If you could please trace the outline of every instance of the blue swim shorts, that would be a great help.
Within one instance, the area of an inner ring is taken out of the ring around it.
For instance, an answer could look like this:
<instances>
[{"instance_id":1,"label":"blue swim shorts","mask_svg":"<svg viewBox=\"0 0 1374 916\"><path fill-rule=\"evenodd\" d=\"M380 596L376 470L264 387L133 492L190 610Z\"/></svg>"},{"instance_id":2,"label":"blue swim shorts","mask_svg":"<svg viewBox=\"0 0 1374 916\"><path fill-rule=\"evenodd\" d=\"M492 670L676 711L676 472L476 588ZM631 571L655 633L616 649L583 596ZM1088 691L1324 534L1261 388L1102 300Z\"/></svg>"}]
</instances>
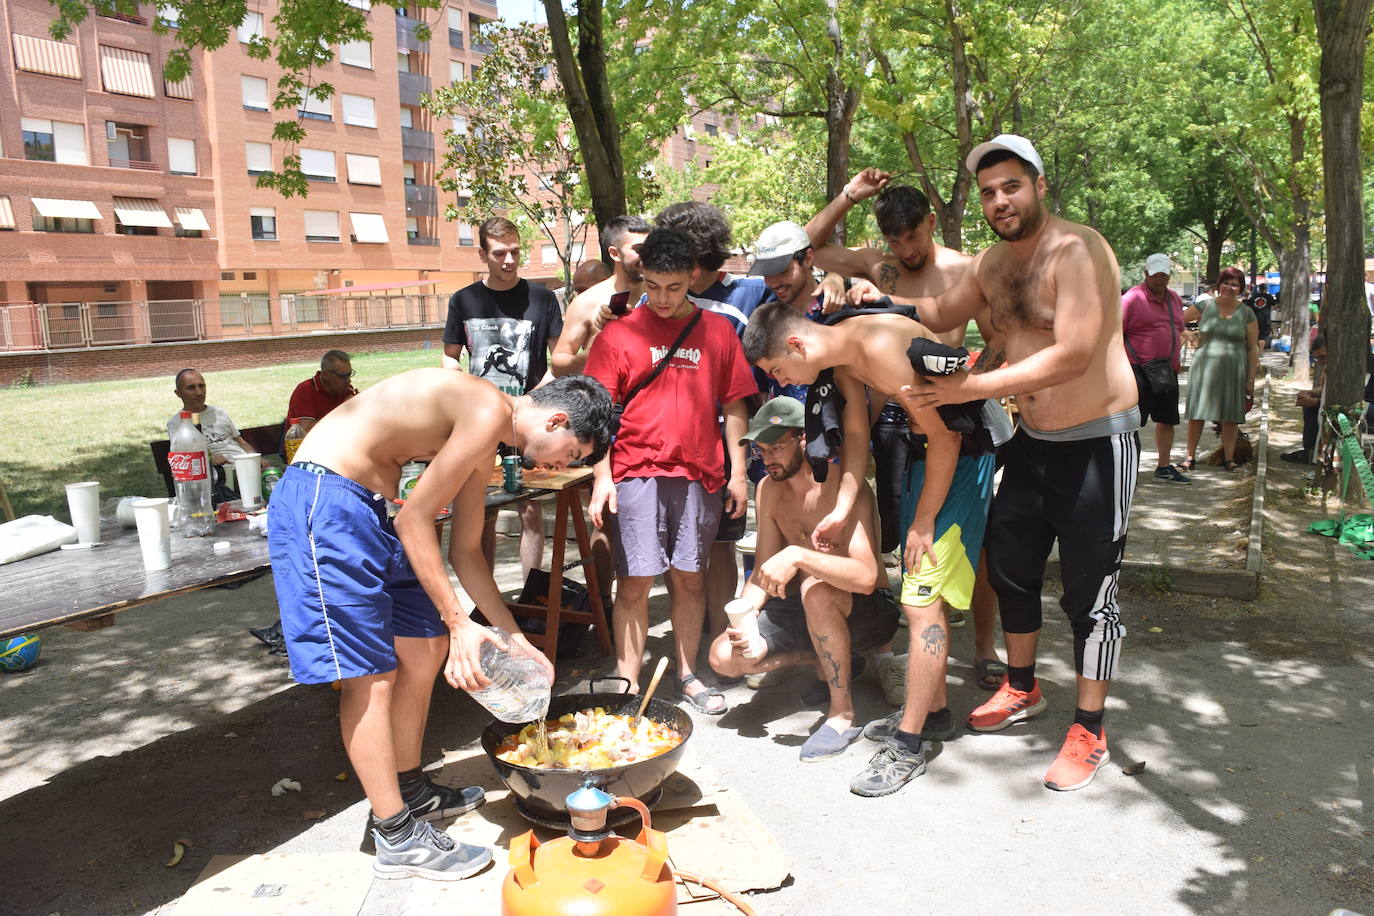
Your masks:
<instances>
[{"instance_id":1,"label":"blue swim shorts","mask_svg":"<svg viewBox=\"0 0 1374 916\"><path fill-rule=\"evenodd\" d=\"M293 678L300 683L320 683L384 673L396 669L395 637L427 638L447 635L447 628L414 574L387 515L386 500L357 483L317 465L290 465L271 495L269 514L269 553Z\"/></svg>"}]
</instances>

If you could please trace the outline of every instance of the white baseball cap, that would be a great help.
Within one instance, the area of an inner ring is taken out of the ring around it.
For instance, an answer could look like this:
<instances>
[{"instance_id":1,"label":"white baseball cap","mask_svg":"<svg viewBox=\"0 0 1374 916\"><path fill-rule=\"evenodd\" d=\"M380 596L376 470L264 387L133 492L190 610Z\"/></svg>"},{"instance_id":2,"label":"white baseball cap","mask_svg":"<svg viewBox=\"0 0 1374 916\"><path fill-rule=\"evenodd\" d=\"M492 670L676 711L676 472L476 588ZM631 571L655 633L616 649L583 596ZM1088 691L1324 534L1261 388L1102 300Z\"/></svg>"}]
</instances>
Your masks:
<instances>
[{"instance_id":1,"label":"white baseball cap","mask_svg":"<svg viewBox=\"0 0 1374 916\"><path fill-rule=\"evenodd\" d=\"M1041 176L1045 175L1044 163L1031 142L1022 136L1011 134L1001 134L993 139L980 144L971 151L965 161L968 171L976 175L978 164L987 153L997 150L1004 150L1012 153L1034 166Z\"/></svg>"},{"instance_id":2,"label":"white baseball cap","mask_svg":"<svg viewBox=\"0 0 1374 916\"><path fill-rule=\"evenodd\" d=\"M1172 265L1168 255L1161 253L1156 253L1147 257L1145 264L1145 276L1152 276L1158 274L1172 274Z\"/></svg>"},{"instance_id":3,"label":"white baseball cap","mask_svg":"<svg viewBox=\"0 0 1374 916\"><path fill-rule=\"evenodd\" d=\"M812 246L810 238L804 227L792 220L776 222L764 229L755 245L755 257L749 268L749 274L766 277L781 273L796 254Z\"/></svg>"}]
</instances>

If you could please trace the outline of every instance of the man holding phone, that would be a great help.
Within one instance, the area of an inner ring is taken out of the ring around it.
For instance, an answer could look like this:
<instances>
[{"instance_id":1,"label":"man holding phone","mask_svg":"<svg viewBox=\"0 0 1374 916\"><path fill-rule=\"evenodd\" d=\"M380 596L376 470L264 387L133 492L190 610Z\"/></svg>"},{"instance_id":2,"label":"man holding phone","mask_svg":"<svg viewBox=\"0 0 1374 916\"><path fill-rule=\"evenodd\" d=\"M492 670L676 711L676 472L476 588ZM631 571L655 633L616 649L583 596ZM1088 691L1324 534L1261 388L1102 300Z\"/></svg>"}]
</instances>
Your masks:
<instances>
[{"instance_id":1,"label":"man holding phone","mask_svg":"<svg viewBox=\"0 0 1374 916\"><path fill-rule=\"evenodd\" d=\"M599 319L603 308L609 308L614 315L623 315L641 298L643 281L638 252L652 226L640 216L618 216L609 221L600 231L613 265L612 276L577 295L568 305L563 321L563 331L552 353L552 374L558 376L580 373L586 361L587 351L600 328Z\"/></svg>"}]
</instances>

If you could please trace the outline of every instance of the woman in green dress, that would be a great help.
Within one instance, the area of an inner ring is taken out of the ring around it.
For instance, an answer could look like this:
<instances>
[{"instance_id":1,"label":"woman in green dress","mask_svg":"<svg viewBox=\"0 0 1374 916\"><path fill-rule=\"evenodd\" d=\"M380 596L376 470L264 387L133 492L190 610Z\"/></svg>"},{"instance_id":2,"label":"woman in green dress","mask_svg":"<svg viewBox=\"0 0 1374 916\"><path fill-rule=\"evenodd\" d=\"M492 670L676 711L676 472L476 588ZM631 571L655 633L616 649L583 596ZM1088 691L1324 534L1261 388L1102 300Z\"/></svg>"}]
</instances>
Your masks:
<instances>
[{"instance_id":1,"label":"woman in green dress","mask_svg":"<svg viewBox=\"0 0 1374 916\"><path fill-rule=\"evenodd\" d=\"M1242 468L1234 459L1239 426L1252 402L1258 363L1257 325L1254 312L1242 303L1240 297L1246 286L1244 274L1238 268L1228 267L1220 272L1216 299L1203 305L1201 311L1191 307L1185 311L1186 322L1199 322L1200 344L1189 371L1186 412L1188 419L1186 459L1179 467L1184 470L1194 470L1196 450L1205 421L1219 421L1226 470L1238 470Z\"/></svg>"}]
</instances>

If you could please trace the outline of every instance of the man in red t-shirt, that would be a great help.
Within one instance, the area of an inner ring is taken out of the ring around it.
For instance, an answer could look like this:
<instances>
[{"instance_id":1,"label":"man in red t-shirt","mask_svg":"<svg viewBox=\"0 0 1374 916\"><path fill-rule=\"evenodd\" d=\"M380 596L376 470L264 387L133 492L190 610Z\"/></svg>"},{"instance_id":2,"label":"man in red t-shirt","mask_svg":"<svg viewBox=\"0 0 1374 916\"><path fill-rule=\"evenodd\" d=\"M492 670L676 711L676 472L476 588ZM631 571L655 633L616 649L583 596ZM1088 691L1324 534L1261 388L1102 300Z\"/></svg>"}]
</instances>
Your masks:
<instances>
[{"instance_id":1,"label":"man in red t-shirt","mask_svg":"<svg viewBox=\"0 0 1374 916\"><path fill-rule=\"evenodd\" d=\"M289 418L306 418L317 421L357 393L350 381L354 374L349 354L340 349L331 349L321 357L320 370L313 377L298 384L291 395L287 414Z\"/></svg>"},{"instance_id":2,"label":"man in red t-shirt","mask_svg":"<svg viewBox=\"0 0 1374 916\"><path fill-rule=\"evenodd\" d=\"M747 431L748 415L744 399L759 390L731 323L721 316L700 310L687 296L700 273L692 240L674 229L658 228L649 233L639 251L648 303L606 326L594 340L584 371L605 385L614 402L625 406L615 444L597 468L589 512L598 528L609 522L619 578L614 613L619 674L629 679L636 693L648 623L648 595L656 575L665 574L669 579L678 671L683 695L700 711L716 716L729 707L720 691L705 686L693 672L705 613L704 571L722 512L738 519L747 508L746 460L740 441ZM627 393L650 375L691 322L695 323L669 359L664 371L624 404ZM724 414L732 471L727 482L717 415Z\"/></svg>"}]
</instances>

